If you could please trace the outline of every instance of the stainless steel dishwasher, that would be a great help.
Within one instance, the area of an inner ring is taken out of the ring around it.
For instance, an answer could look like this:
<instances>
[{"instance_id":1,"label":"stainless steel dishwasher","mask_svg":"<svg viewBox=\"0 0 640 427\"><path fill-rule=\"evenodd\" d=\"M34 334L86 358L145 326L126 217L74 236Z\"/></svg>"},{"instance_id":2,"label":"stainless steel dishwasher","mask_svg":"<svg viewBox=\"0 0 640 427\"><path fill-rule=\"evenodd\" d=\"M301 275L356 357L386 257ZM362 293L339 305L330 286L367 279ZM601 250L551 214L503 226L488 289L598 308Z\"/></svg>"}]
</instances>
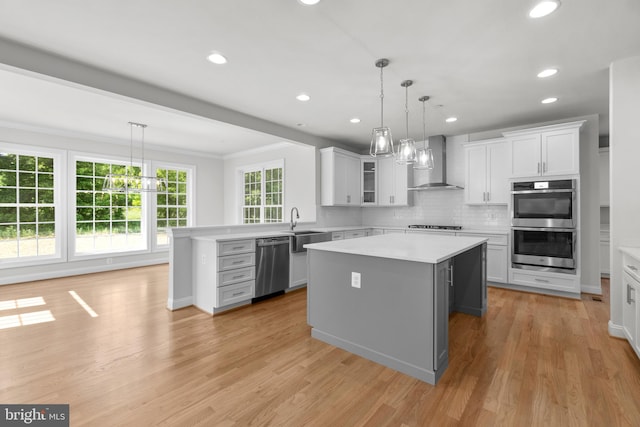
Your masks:
<instances>
[{"instance_id":1,"label":"stainless steel dishwasher","mask_svg":"<svg viewBox=\"0 0 640 427\"><path fill-rule=\"evenodd\" d=\"M256 271L255 294L254 300L258 300L264 297L269 296L275 293L282 293L289 285L289 272L290 242L289 236L276 237L256 239Z\"/></svg>"}]
</instances>

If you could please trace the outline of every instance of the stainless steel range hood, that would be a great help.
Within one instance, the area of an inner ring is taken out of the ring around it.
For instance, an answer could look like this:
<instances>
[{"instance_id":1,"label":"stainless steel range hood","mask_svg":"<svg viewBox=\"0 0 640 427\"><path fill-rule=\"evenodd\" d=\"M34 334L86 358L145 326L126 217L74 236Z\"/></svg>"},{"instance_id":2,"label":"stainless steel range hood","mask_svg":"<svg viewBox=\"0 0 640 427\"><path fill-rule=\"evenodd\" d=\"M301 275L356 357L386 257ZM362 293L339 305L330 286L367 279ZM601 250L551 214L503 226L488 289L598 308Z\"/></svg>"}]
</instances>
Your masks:
<instances>
[{"instance_id":1,"label":"stainless steel range hood","mask_svg":"<svg viewBox=\"0 0 640 427\"><path fill-rule=\"evenodd\" d=\"M446 139L444 135L428 136L429 145L433 152L434 162L434 168L431 170L424 170L414 169L414 187L409 188L409 190L419 191L424 190L459 189L464 189L462 187L446 183Z\"/></svg>"}]
</instances>

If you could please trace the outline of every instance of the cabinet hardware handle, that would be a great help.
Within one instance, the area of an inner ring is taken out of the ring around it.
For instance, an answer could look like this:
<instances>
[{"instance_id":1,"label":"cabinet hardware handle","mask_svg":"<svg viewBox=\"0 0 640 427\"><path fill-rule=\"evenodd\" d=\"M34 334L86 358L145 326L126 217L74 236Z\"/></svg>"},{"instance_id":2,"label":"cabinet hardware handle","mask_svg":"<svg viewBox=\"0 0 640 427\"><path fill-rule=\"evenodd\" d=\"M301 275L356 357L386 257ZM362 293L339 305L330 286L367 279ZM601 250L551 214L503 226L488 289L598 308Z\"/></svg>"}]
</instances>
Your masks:
<instances>
[{"instance_id":1,"label":"cabinet hardware handle","mask_svg":"<svg viewBox=\"0 0 640 427\"><path fill-rule=\"evenodd\" d=\"M546 283L550 283L549 280L536 278L534 280L537 282Z\"/></svg>"},{"instance_id":2,"label":"cabinet hardware handle","mask_svg":"<svg viewBox=\"0 0 640 427\"><path fill-rule=\"evenodd\" d=\"M487 201L490 201L490 192L487 192Z\"/></svg>"},{"instance_id":3,"label":"cabinet hardware handle","mask_svg":"<svg viewBox=\"0 0 640 427\"><path fill-rule=\"evenodd\" d=\"M237 279L245 277L244 275L237 275L232 277L234 278L232 279Z\"/></svg>"},{"instance_id":4,"label":"cabinet hardware handle","mask_svg":"<svg viewBox=\"0 0 640 427\"><path fill-rule=\"evenodd\" d=\"M236 261L235 261L231 264L235 265L244 263L244 261L242 260L238 260Z\"/></svg>"},{"instance_id":5,"label":"cabinet hardware handle","mask_svg":"<svg viewBox=\"0 0 640 427\"><path fill-rule=\"evenodd\" d=\"M544 162L542 163L543 167L543 173L547 172L546 171L546 162Z\"/></svg>"},{"instance_id":6,"label":"cabinet hardware handle","mask_svg":"<svg viewBox=\"0 0 640 427\"><path fill-rule=\"evenodd\" d=\"M627 265L628 268L633 271L636 272L638 271L638 268L632 265Z\"/></svg>"},{"instance_id":7,"label":"cabinet hardware handle","mask_svg":"<svg viewBox=\"0 0 640 427\"><path fill-rule=\"evenodd\" d=\"M628 284L627 285L627 303L630 304L633 302L635 302L635 299L631 299L631 291L635 291L635 289L630 286L632 285Z\"/></svg>"},{"instance_id":8,"label":"cabinet hardware handle","mask_svg":"<svg viewBox=\"0 0 640 427\"><path fill-rule=\"evenodd\" d=\"M237 247L233 247L232 250L239 250L244 248L241 246L235 246Z\"/></svg>"},{"instance_id":9,"label":"cabinet hardware handle","mask_svg":"<svg viewBox=\"0 0 640 427\"><path fill-rule=\"evenodd\" d=\"M486 200L486 192L483 192L483 202L487 201Z\"/></svg>"},{"instance_id":10,"label":"cabinet hardware handle","mask_svg":"<svg viewBox=\"0 0 640 427\"><path fill-rule=\"evenodd\" d=\"M450 287L452 287L454 286L453 281L453 266L450 266L449 269L449 283Z\"/></svg>"},{"instance_id":11,"label":"cabinet hardware handle","mask_svg":"<svg viewBox=\"0 0 640 427\"><path fill-rule=\"evenodd\" d=\"M351 196L349 195L347 195L347 203L351 203Z\"/></svg>"},{"instance_id":12,"label":"cabinet hardware handle","mask_svg":"<svg viewBox=\"0 0 640 427\"><path fill-rule=\"evenodd\" d=\"M540 173L541 173L541 165L539 161L537 164L537 172Z\"/></svg>"}]
</instances>

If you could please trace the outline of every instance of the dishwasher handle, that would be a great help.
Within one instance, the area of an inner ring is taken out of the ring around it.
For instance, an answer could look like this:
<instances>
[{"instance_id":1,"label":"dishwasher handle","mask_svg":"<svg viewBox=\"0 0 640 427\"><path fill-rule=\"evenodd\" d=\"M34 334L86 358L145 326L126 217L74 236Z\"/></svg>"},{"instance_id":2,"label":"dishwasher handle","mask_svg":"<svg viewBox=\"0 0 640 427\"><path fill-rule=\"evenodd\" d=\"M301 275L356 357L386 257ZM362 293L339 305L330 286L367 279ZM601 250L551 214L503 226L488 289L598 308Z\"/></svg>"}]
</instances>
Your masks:
<instances>
[{"instance_id":1,"label":"dishwasher handle","mask_svg":"<svg viewBox=\"0 0 640 427\"><path fill-rule=\"evenodd\" d=\"M255 244L259 247L265 247L283 245L288 245L289 243L289 239L287 238L285 239L281 239L277 240L273 239L258 239Z\"/></svg>"}]
</instances>

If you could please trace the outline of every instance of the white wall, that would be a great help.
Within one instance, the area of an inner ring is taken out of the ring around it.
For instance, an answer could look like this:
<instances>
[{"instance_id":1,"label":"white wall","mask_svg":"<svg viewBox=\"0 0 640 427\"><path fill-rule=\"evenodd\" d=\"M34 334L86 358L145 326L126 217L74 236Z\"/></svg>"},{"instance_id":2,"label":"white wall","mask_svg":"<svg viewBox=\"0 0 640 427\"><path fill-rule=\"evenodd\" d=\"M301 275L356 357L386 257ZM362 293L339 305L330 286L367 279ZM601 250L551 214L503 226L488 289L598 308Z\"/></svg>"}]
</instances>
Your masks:
<instances>
[{"instance_id":1,"label":"white wall","mask_svg":"<svg viewBox=\"0 0 640 427\"><path fill-rule=\"evenodd\" d=\"M640 128L638 121L640 114L640 56L612 62L610 69L610 234L611 238L610 325L610 332L616 336L622 324L622 299L623 295L622 274L622 258L618 248L622 246L640 246L640 198L638 190L638 167L640 156Z\"/></svg>"},{"instance_id":2,"label":"white wall","mask_svg":"<svg viewBox=\"0 0 640 427\"><path fill-rule=\"evenodd\" d=\"M287 142L283 142L271 146L226 156L224 160L224 221L218 224L232 225L240 223L240 214L239 185L241 177L238 171L240 167L284 159L285 178L284 185L284 222L290 221L290 208L297 207L300 214L299 222L316 222L316 148L308 145Z\"/></svg>"},{"instance_id":3,"label":"white wall","mask_svg":"<svg viewBox=\"0 0 640 427\"><path fill-rule=\"evenodd\" d=\"M223 160L201 155L173 152L151 149L147 145L145 152L145 159L192 165L196 167L196 200L195 225L220 224L223 219L222 201L223 197ZM168 261L167 251L153 253L116 255L112 254L90 259L27 267L3 268L0 272L0 284L14 283L40 279L145 265ZM129 160L130 147L127 141L108 142L51 130L39 130L5 123L0 125L0 141L14 144L53 148L66 151L119 156ZM75 213L68 208L69 221Z\"/></svg>"}]
</instances>

